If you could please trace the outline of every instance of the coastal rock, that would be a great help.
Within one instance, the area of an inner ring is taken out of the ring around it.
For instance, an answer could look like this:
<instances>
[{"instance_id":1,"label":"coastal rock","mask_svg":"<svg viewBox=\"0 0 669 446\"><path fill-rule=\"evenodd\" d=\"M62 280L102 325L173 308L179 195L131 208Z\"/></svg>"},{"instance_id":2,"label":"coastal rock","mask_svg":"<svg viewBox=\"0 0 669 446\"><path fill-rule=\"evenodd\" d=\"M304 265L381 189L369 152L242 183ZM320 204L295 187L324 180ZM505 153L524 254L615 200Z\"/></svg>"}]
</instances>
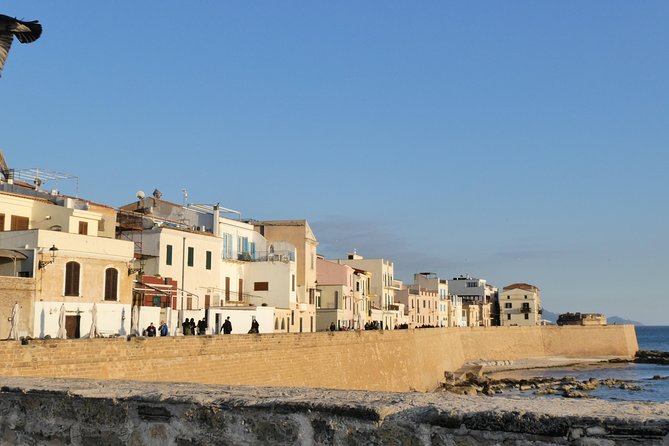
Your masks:
<instances>
[{"instance_id":1,"label":"coastal rock","mask_svg":"<svg viewBox=\"0 0 669 446\"><path fill-rule=\"evenodd\" d=\"M656 364L669 365L669 352L665 352L653 350L641 350L636 353L635 357L634 362L641 363L651 363Z\"/></svg>"},{"instance_id":2,"label":"coastal rock","mask_svg":"<svg viewBox=\"0 0 669 446\"><path fill-rule=\"evenodd\" d=\"M594 398L593 396L588 394L584 392L573 390L565 390L562 394L563 397L568 398Z\"/></svg>"}]
</instances>

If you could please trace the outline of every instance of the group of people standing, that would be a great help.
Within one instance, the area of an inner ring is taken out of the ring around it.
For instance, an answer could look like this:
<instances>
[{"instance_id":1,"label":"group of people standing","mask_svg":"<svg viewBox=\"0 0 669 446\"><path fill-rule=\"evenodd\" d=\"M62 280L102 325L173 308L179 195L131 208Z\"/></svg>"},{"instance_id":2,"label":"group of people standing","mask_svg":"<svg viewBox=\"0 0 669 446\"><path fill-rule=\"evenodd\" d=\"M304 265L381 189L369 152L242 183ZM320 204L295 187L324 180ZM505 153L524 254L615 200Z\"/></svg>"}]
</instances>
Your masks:
<instances>
[{"instance_id":1,"label":"group of people standing","mask_svg":"<svg viewBox=\"0 0 669 446\"><path fill-rule=\"evenodd\" d=\"M183 335L205 335L208 326L206 320L202 319L196 323L193 318L186 318L181 325ZM163 320L157 330L152 322L143 332L143 336L156 337L158 332L162 336L169 336L169 329L167 325ZM229 315L222 325L220 333L225 334L232 334L232 324ZM259 333L259 324L255 317L251 321L251 327L248 333Z\"/></svg>"},{"instance_id":2,"label":"group of people standing","mask_svg":"<svg viewBox=\"0 0 669 446\"><path fill-rule=\"evenodd\" d=\"M144 331L143 335L146 336L151 337L155 337L157 333L156 327L155 327L153 323L150 323L150 324ZM158 328L158 333L160 333L160 336L168 336L169 334L169 329L167 325L164 321L161 321L160 325Z\"/></svg>"},{"instance_id":3,"label":"group of people standing","mask_svg":"<svg viewBox=\"0 0 669 446\"><path fill-rule=\"evenodd\" d=\"M206 335L207 323L205 319L201 319L196 324L193 317L189 321L187 317L182 324L182 331L183 335Z\"/></svg>"}]
</instances>

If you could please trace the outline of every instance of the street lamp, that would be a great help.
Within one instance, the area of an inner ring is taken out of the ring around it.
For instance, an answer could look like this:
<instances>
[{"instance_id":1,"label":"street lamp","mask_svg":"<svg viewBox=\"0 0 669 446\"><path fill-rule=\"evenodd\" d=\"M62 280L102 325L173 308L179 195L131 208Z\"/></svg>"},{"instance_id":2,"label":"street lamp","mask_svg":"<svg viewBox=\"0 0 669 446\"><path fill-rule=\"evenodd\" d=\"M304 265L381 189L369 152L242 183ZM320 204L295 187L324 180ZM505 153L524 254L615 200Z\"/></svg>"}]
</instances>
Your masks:
<instances>
[{"instance_id":1,"label":"street lamp","mask_svg":"<svg viewBox=\"0 0 669 446\"><path fill-rule=\"evenodd\" d=\"M54 244L49 250L51 254L51 260L40 260L38 263L38 268L41 269L45 268L48 264L54 263L58 249Z\"/></svg>"}]
</instances>

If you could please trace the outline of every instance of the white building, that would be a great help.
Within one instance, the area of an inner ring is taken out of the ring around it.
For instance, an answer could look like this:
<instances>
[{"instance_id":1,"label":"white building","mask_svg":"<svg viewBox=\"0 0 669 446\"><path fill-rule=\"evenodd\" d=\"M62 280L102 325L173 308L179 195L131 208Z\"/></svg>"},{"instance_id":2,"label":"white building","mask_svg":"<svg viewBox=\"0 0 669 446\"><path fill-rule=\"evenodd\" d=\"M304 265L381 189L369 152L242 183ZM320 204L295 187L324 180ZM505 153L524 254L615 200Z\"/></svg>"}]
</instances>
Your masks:
<instances>
[{"instance_id":1,"label":"white building","mask_svg":"<svg viewBox=\"0 0 669 446\"><path fill-rule=\"evenodd\" d=\"M232 327L250 326L250 322L254 317L261 323L261 332L273 332L275 328L289 324L287 312L294 311L297 305L296 280L296 249L291 243L279 241L269 242L248 223L223 217L218 206L202 206L186 207L151 197L123 206L120 235L134 241L141 259L142 269L145 274L174 278L179 283L178 296L171 306L177 310L170 321L171 325L179 326L184 317L207 318L209 333L219 331L225 317L235 310L239 317L246 320L246 324L239 320ZM273 313L273 319L268 319L262 306L280 310Z\"/></svg>"}]
</instances>

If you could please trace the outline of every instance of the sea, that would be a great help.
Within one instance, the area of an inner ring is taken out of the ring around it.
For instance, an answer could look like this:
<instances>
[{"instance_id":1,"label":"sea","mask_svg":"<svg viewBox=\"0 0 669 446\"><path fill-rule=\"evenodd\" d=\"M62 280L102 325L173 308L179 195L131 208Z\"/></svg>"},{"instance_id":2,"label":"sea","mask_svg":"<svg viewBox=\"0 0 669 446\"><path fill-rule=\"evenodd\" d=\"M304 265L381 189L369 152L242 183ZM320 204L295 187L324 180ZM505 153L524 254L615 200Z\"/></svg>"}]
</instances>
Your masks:
<instances>
[{"instance_id":1,"label":"sea","mask_svg":"<svg viewBox=\"0 0 669 446\"><path fill-rule=\"evenodd\" d=\"M526 370L518 374L514 372L513 376L520 377L535 377L542 376L560 378L567 376L572 376L579 380L586 380L593 378L602 380L608 378L634 381L629 384L641 386L644 390L626 390L617 388L611 389L601 385L597 390L586 392L597 398L614 401L646 401L665 402L669 401L669 379L659 380L651 378L656 376L669 378L669 365L630 363L623 364L609 364ZM669 326L636 326L637 338L640 350L655 350L669 352ZM523 392L517 391L501 394L497 397L562 398L558 395L537 396L530 391Z\"/></svg>"}]
</instances>

